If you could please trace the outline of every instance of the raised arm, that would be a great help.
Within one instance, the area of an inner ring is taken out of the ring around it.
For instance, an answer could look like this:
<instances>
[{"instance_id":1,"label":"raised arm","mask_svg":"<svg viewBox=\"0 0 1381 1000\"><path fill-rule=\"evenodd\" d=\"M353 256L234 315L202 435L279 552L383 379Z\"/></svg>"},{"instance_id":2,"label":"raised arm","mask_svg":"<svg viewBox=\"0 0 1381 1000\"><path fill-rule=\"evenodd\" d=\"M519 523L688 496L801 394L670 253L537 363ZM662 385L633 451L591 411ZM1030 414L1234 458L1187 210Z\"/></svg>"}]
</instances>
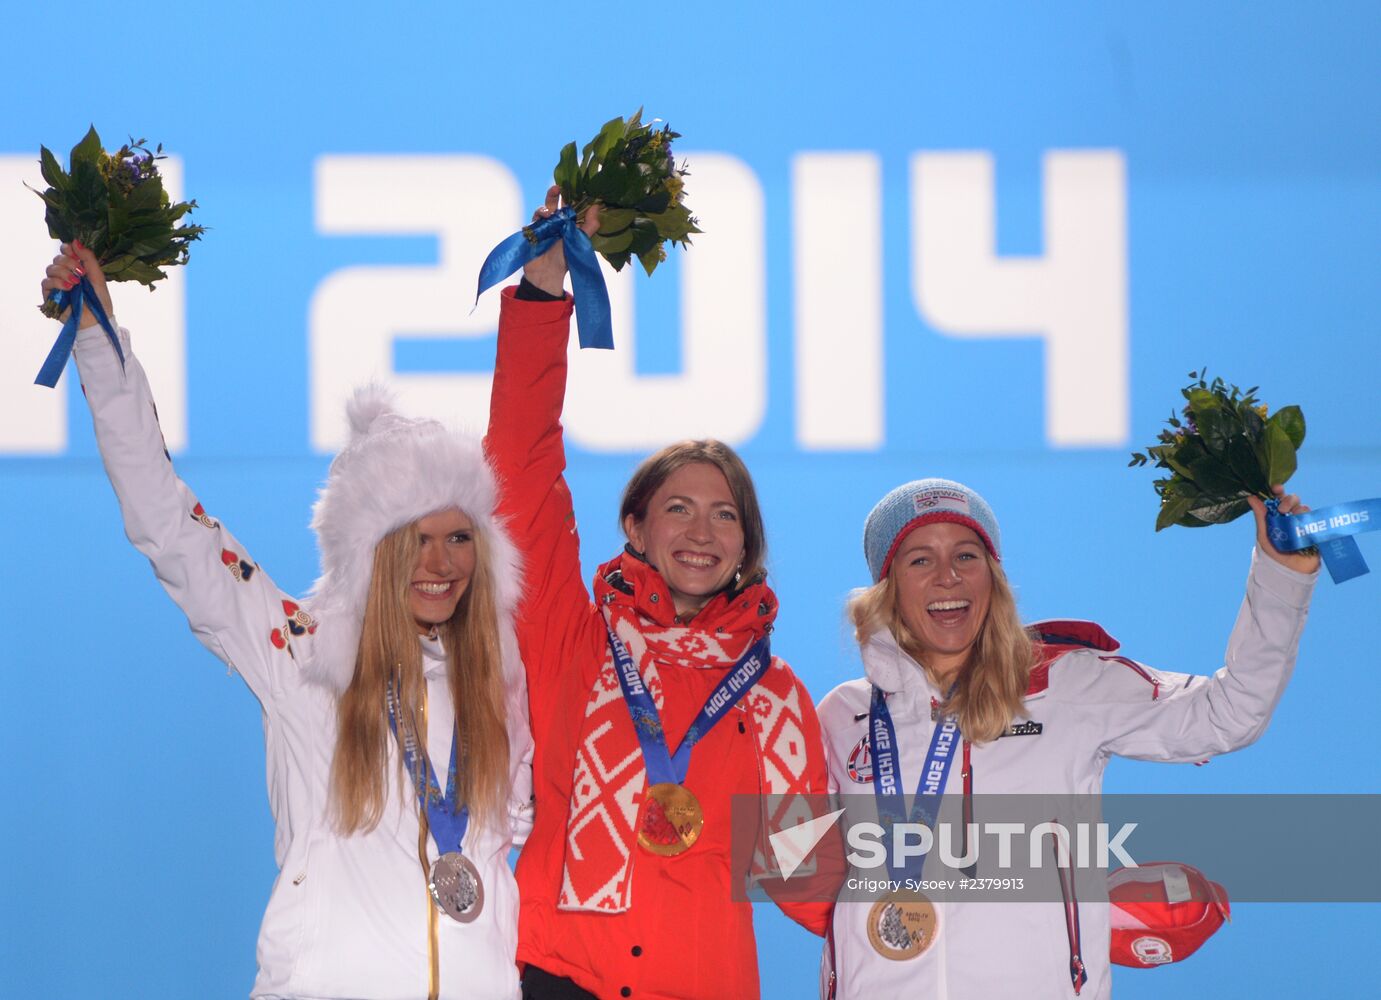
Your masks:
<instances>
[{"instance_id":1,"label":"raised arm","mask_svg":"<svg viewBox=\"0 0 1381 1000\"><path fill-rule=\"evenodd\" d=\"M526 593L517 620L524 661L534 682L541 673L570 661L571 644L579 640L579 625L587 620L590 598L581 576L578 539L571 496L564 477L565 461L561 416L567 376L567 347L573 300L563 291L564 257L560 244L525 269L529 299L520 298L513 287L502 291L498 344L486 447L499 475L501 491L500 509L523 556ZM549 194L548 203L536 215L549 214L555 207L555 194Z\"/></svg>"},{"instance_id":2,"label":"raised arm","mask_svg":"<svg viewBox=\"0 0 1381 1000\"><path fill-rule=\"evenodd\" d=\"M1257 542L1243 602L1229 640L1224 666L1211 676L1157 672L1120 657L1103 657L1064 671L1063 684L1076 700L1088 702L1104 733L1103 752L1135 758L1166 761L1194 761L1236 750L1255 741L1265 730L1292 673L1318 567L1317 554L1281 553L1272 547L1265 529L1264 509L1256 501ZM1280 509L1286 513L1307 513L1296 497L1283 497Z\"/></svg>"},{"instance_id":3,"label":"raised arm","mask_svg":"<svg viewBox=\"0 0 1381 1000\"><path fill-rule=\"evenodd\" d=\"M127 538L149 559L160 582L187 617L195 636L213 653L240 673L266 708L273 693L275 671L290 661L293 635L314 627L258 566L242 545L214 518L207 514L189 488L177 477L164 445L147 379L131 348L129 332L118 327L126 362L124 368L99 326L84 323L73 350L104 464L120 505ZM52 288L66 287L75 268L82 266L113 318L109 296L97 260L84 248L64 246L64 253L55 259L43 284L45 296Z\"/></svg>"}]
</instances>

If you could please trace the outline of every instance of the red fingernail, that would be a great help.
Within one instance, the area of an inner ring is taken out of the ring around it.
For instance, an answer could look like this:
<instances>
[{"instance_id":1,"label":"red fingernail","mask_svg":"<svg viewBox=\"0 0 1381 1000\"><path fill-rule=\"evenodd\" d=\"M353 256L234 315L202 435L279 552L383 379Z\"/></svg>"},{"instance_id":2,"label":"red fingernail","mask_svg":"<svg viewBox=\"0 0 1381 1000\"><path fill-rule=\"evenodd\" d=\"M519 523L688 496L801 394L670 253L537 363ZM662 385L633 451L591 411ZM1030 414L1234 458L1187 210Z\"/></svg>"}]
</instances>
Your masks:
<instances>
[{"instance_id":1,"label":"red fingernail","mask_svg":"<svg viewBox=\"0 0 1381 1000\"><path fill-rule=\"evenodd\" d=\"M85 249L84 245L82 244L80 240L74 239L73 244L76 248L81 249Z\"/></svg>"}]
</instances>

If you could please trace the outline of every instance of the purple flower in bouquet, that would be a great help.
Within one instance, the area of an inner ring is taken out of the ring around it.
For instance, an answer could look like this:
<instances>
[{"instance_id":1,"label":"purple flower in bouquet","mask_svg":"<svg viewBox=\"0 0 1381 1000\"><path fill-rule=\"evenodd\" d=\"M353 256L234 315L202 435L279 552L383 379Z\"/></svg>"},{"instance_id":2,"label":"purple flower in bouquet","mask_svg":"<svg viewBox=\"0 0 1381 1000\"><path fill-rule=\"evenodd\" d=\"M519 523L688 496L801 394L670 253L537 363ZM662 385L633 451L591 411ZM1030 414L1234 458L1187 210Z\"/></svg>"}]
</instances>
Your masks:
<instances>
[{"instance_id":1,"label":"purple flower in bouquet","mask_svg":"<svg viewBox=\"0 0 1381 1000\"><path fill-rule=\"evenodd\" d=\"M48 188L38 193L46 205L45 219L51 237L68 243L77 238L95 253L109 281L136 281L149 287L166 276L165 267L185 264L191 243L199 239L205 227L188 223L184 217L196 207L195 201L173 202L164 189L156 161L164 158L161 144L150 151L144 139L132 140L113 152L106 152L94 127L71 152L66 171L47 147L40 147L41 171ZM63 307L50 299L41 306L46 315L56 317Z\"/></svg>"}]
</instances>

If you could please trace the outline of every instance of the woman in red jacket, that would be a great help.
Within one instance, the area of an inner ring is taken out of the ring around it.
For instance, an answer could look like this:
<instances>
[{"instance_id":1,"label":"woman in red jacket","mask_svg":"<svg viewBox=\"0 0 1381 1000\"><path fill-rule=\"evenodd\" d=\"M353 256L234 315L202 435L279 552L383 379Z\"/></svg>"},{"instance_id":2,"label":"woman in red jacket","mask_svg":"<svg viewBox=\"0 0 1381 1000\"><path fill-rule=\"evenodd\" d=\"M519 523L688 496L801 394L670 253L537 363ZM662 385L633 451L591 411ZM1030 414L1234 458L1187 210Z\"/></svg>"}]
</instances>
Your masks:
<instances>
[{"instance_id":1,"label":"woman in red jacket","mask_svg":"<svg viewBox=\"0 0 1381 1000\"><path fill-rule=\"evenodd\" d=\"M503 292L487 445L504 487L501 509L521 547L528 590L517 619L536 741L534 771L536 822L517 867L521 897L519 962L525 965L524 997L755 998L759 993L751 911L741 891L746 874L731 863L731 796L827 792L827 773L818 724L809 695L785 663L765 653L778 602L764 580L765 538L751 477L731 448L715 440L672 444L644 462L627 485L619 514L629 545L597 571L592 598L583 583L560 424L572 298L564 293L565 258L559 245L527 266L522 284ZM824 933L829 903L782 903L788 914L815 933ZM557 188L552 188L537 218L557 209ZM611 398L611 420L629 418Z\"/></svg>"}]
</instances>

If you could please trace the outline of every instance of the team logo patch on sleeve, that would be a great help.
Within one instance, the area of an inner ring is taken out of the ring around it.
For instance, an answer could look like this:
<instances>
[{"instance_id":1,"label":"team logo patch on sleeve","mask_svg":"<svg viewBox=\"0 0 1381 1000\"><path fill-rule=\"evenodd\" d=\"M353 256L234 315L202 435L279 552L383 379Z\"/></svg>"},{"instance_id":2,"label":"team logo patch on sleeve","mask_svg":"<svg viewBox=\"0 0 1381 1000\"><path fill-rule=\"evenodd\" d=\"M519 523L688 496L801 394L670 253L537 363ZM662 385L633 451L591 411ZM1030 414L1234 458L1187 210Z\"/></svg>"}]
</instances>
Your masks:
<instances>
[{"instance_id":1,"label":"team logo patch on sleeve","mask_svg":"<svg viewBox=\"0 0 1381 1000\"><path fill-rule=\"evenodd\" d=\"M285 649L291 654L291 639L306 634L314 634L317 627L316 621L293 601L283 599L282 608L287 617L284 626L271 630L270 642L278 649Z\"/></svg>"},{"instance_id":2,"label":"team logo patch on sleeve","mask_svg":"<svg viewBox=\"0 0 1381 1000\"><path fill-rule=\"evenodd\" d=\"M865 735L854 747L847 760L847 771L850 779L857 783L871 783L873 779L873 771L869 738Z\"/></svg>"},{"instance_id":3,"label":"team logo patch on sleeve","mask_svg":"<svg viewBox=\"0 0 1381 1000\"><path fill-rule=\"evenodd\" d=\"M191 511L190 517L195 521L210 529L214 529L219 527L219 523L208 515L199 501Z\"/></svg>"},{"instance_id":4,"label":"team logo patch on sleeve","mask_svg":"<svg viewBox=\"0 0 1381 1000\"><path fill-rule=\"evenodd\" d=\"M256 567L231 550L223 549L221 553L221 559L235 580L242 582L248 581L252 576Z\"/></svg>"}]
</instances>

